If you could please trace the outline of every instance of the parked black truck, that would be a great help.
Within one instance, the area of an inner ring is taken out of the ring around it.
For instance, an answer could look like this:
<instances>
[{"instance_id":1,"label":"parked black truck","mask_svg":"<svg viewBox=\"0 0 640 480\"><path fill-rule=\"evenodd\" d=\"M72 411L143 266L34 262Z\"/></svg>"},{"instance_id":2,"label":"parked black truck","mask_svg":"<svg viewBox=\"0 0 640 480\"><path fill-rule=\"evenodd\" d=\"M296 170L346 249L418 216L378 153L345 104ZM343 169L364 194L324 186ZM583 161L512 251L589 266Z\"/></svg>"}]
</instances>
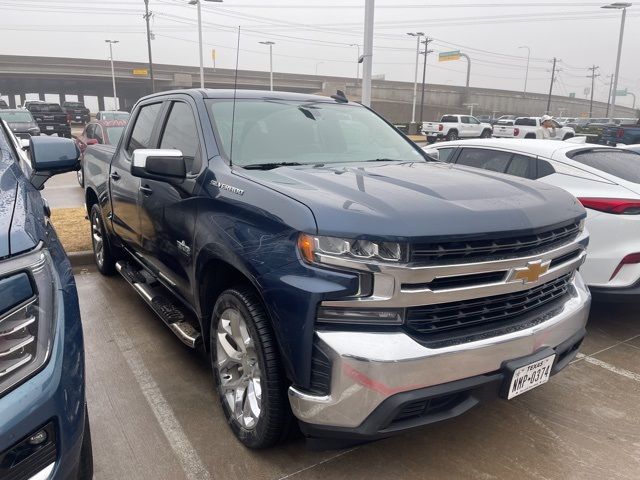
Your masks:
<instances>
[{"instance_id":1,"label":"parked black truck","mask_svg":"<svg viewBox=\"0 0 640 480\"><path fill-rule=\"evenodd\" d=\"M71 138L70 116L65 112L58 103L39 102L28 102L26 109L30 112L39 127L41 134L51 135L56 134L61 137Z\"/></svg>"},{"instance_id":2,"label":"parked black truck","mask_svg":"<svg viewBox=\"0 0 640 480\"><path fill-rule=\"evenodd\" d=\"M584 210L572 196L553 187L485 171L455 168L433 160L374 112L337 94L331 98L282 92L189 90L154 94L139 100L118 146L89 146L84 157L86 198L96 263L102 274L118 271L189 348L201 345L208 353L223 410L234 433L248 447L267 447L282 439L295 419L307 437L360 441L378 438L461 414L487 397L511 398L543 383L571 361L583 339L591 298L577 271L585 256Z\"/></svg>"}]
</instances>

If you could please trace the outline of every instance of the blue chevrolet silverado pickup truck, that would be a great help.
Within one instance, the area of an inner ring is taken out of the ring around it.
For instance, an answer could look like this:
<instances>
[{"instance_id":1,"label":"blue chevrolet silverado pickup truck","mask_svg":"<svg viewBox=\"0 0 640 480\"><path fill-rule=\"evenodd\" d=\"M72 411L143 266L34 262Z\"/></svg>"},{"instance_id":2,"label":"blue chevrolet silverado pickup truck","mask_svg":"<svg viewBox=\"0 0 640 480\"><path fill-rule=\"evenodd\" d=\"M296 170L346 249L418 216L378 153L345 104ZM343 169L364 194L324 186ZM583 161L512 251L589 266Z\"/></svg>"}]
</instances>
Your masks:
<instances>
[{"instance_id":1,"label":"blue chevrolet silverado pickup truck","mask_svg":"<svg viewBox=\"0 0 640 480\"><path fill-rule=\"evenodd\" d=\"M544 383L573 359L585 334L591 297L578 272L586 253L585 212L576 199L554 187L474 169L452 169L450 165L434 161L375 112L338 94L331 97L279 92L212 90L183 90L152 95L139 100L118 146L91 146L85 152L86 201L97 267L103 274L120 273L185 345L207 351L222 409L235 436L248 447L265 448L282 440L295 422L312 442L360 442L384 437L461 414L488 397L512 398Z\"/></svg>"},{"instance_id":2,"label":"blue chevrolet silverado pickup truck","mask_svg":"<svg viewBox=\"0 0 640 480\"><path fill-rule=\"evenodd\" d=\"M5 122L0 121L0 478L13 480L40 479L91 479L93 471L91 441L86 405L83 337L77 293L70 263L49 220L48 206L38 191L50 176L78 169L79 152L73 141L59 138L33 137L30 142L30 156L26 155Z\"/></svg>"}]
</instances>

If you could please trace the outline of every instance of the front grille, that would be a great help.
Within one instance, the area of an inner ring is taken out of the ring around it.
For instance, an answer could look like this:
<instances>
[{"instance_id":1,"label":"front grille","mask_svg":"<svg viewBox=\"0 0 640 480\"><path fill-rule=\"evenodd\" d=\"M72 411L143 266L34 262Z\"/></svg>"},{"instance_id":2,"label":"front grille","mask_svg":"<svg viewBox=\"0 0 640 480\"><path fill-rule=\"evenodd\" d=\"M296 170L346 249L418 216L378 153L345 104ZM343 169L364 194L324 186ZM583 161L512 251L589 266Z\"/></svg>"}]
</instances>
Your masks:
<instances>
[{"instance_id":1,"label":"front grille","mask_svg":"<svg viewBox=\"0 0 640 480\"><path fill-rule=\"evenodd\" d=\"M454 337L458 337L471 333L475 334L496 328L502 328L512 326L539 308L561 298L568 293L573 274L572 272L549 282L527 290L477 299L425 306L407 308L406 327L411 333L419 335L425 341L440 339L443 332L449 341Z\"/></svg>"},{"instance_id":2,"label":"front grille","mask_svg":"<svg viewBox=\"0 0 640 480\"><path fill-rule=\"evenodd\" d=\"M409 402L403 405L393 418L391 423L395 423L420 417L425 417L431 415L436 415L451 410L463 402L469 397L470 393L465 391L450 394L430 399L422 399Z\"/></svg>"},{"instance_id":3,"label":"front grille","mask_svg":"<svg viewBox=\"0 0 640 480\"><path fill-rule=\"evenodd\" d=\"M411 246L411 261L420 263L460 261L474 261L499 257L518 256L539 250L552 248L567 243L578 236L580 229L579 221L565 226L557 227L535 234L501 238L494 238L474 240L450 241L416 244Z\"/></svg>"}]
</instances>

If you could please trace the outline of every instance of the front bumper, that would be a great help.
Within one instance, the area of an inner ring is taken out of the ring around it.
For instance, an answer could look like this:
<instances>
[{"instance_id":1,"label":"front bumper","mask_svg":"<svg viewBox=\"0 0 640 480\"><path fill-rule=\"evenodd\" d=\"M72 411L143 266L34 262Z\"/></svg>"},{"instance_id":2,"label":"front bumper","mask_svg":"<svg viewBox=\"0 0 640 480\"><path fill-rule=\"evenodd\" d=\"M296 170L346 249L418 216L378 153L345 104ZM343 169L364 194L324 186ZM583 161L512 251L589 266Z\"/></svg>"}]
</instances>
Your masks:
<instances>
[{"instance_id":1,"label":"front bumper","mask_svg":"<svg viewBox=\"0 0 640 480\"><path fill-rule=\"evenodd\" d=\"M79 463L86 417L84 356L82 331L76 290L69 262L56 244L51 250L58 277L55 302L56 320L54 341L49 359L40 371L0 398L0 478L33 478L62 479L75 478ZM30 451L22 451L26 458L16 462L16 451L21 449L26 439L43 428L50 432L46 442Z\"/></svg>"},{"instance_id":2,"label":"front bumper","mask_svg":"<svg viewBox=\"0 0 640 480\"><path fill-rule=\"evenodd\" d=\"M52 135L50 134L67 135L71 135L71 129L70 125L66 124L57 124L51 125L43 124L39 124L39 129L40 127L41 134Z\"/></svg>"},{"instance_id":3,"label":"front bumper","mask_svg":"<svg viewBox=\"0 0 640 480\"><path fill-rule=\"evenodd\" d=\"M292 386L289 390L289 397L293 412L307 435L321 437L345 437L371 439L387 436L417 426L423 425L461 414L479 402L487 392L496 396L505 378L504 362L533 355L543 349L554 349L557 355L554 373L565 367L575 354L583 336L590 306L590 295L580 276L576 273L570 297L554 309L547 320L532 327L498 336L441 348L427 348L403 333L316 331L319 346L332 362L330 394L323 396L311 395ZM394 422L397 414L406 404L418 400L437 401L442 405L434 415L422 415Z\"/></svg>"}]
</instances>

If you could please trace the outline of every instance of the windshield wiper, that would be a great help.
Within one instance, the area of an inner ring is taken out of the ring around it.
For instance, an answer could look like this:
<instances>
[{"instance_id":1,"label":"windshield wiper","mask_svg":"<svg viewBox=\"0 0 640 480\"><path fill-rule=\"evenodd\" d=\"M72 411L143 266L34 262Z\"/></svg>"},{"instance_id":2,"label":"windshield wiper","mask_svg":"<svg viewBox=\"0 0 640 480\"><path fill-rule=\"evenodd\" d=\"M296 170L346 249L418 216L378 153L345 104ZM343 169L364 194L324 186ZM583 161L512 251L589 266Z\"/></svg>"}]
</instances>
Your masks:
<instances>
[{"instance_id":1,"label":"windshield wiper","mask_svg":"<svg viewBox=\"0 0 640 480\"><path fill-rule=\"evenodd\" d=\"M297 162L279 162L274 163L260 163L245 165L242 166L242 168L247 169L264 170L268 170L286 166L300 166L305 164Z\"/></svg>"}]
</instances>

